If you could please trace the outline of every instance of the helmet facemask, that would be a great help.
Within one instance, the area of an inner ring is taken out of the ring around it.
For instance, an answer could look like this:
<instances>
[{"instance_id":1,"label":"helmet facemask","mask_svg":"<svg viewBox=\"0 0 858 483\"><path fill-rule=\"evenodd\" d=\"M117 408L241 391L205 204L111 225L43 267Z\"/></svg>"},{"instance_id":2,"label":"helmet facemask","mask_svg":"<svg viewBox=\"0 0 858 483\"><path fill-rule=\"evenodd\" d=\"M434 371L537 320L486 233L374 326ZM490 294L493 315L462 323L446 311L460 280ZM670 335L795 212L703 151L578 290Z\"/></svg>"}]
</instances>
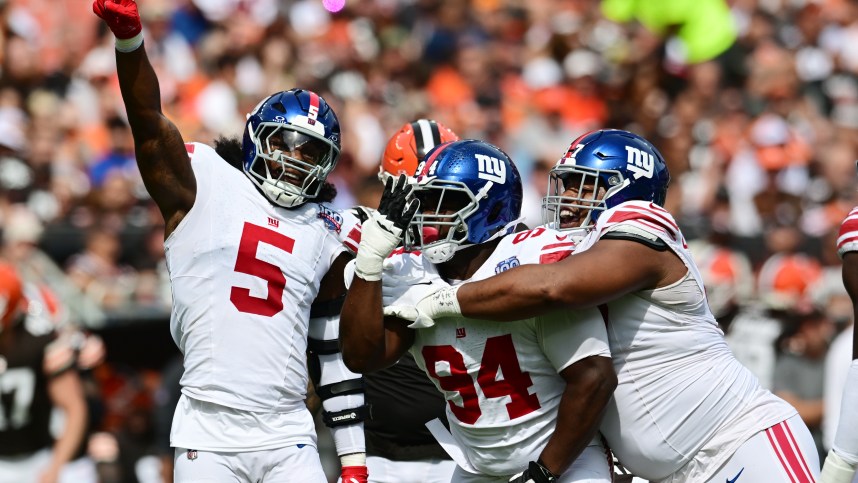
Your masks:
<instances>
[{"instance_id":1,"label":"helmet facemask","mask_svg":"<svg viewBox=\"0 0 858 483\"><path fill-rule=\"evenodd\" d=\"M598 169L582 166L567 166L556 166L549 174L548 191L549 195L544 197L542 202L543 222L557 230L589 230L593 228L600 214L607 209L607 200L627 186L629 182L620 171Z\"/></svg>"},{"instance_id":2,"label":"helmet facemask","mask_svg":"<svg viewBox=\"0 0 858 483\"><path fill-rule=\"evenodd\" d=\"M412 220L406 233L406 248L421 250L430 262L436 264L445 262L451 259L457 251L471 245L467 221L479 208L479 201L464 183L453 181L443 181L439 183L433 180L423 184L418 184L415 190L415 196L420 203L420 209Z\"/></svg>"},{"instance_id":3,"label":"helmet facemask","mask_svg":"<svg viewBox=\"0 0 858 483\"><path fill-rule=\"evenodd\" d=\"M249 137L255 146L256 155L252 162L246 169L246 173L257 183L264 193L272 202L285 207L294 207L318 196L327 177L335 167L339 152L338 147L328 140L302 128L277 122L264 122L259 124Z\"/></svg>"}]
</instances>

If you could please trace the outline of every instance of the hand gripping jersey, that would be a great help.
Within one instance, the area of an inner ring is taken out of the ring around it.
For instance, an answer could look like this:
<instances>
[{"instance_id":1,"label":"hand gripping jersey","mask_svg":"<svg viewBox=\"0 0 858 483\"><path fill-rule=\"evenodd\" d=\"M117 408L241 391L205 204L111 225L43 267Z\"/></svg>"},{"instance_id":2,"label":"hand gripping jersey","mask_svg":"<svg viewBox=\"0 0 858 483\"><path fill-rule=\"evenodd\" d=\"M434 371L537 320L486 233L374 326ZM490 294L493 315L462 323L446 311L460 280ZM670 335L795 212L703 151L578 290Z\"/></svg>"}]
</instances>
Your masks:
<instances>
[{"instance_id":1,"label":"hand gripping jersey","mask_svg":"<svg viewBox=\"0 0 858 483\"><path fill-rule=\"evenodd\" d=\"M510 475L519 471L531 460L536 460L553 432L559 403L566 383L557 373L577 361L590 356L609 356L603 319L596 308L578 311L566 311L510 323L501 323L454 318L438 319L434 328L418 330L411 351L418 366L426 372L447 401L447 414L451 431L471 465L480 473L497 476ZM564 234L543 227L506 236L471 280L481 280L521 264L550 263L569 255L574 245ZM439 278L434 266L415 253L399 253L392 258L394 276L413 280L420 277L424 292ZM414 305L423 293L408 291L401 294L395 304Z\"/></svg>"},{"instance_id":2,"label":"hand gripping jersey","mask_svg":"<svg viewBox=\"0 0 858 483\"><path fill-rule=\"evenodd\" d=\"M854 207L841 224L837 240L837 245L838 255L842 258L845 253L858 250L858 207Z\"/></svg>"},{"instance_id":3,"label":"hand gripping jersey","mask_svg":"<svg viewBox=\"0 0 858 483\"><path fill-rule=\"evenodd\" d=\"M618 383L601 428L610 446L621 462L636 475L650 480L681 481L705 481L740 445L754 434L796 414L793 408L761 387L756 377L735 359L707 305L702 280L676 222L668 212L653 203L630 200L601 214L595 227L581 242L576 251L587 250L608 232L620 231L662 240L689 268L683 279L667 287L629 294L607 304L608 335Z\"/></svg>"},{"instance_id":4,"label":"hand gripping jersey","mask_svg":"<svg viewBox=\"0 0 858 483\"><path fill-rule=\"evenodd\" d=\"M172 284L173 300L171 330L174 340L184 355L185 372L181 380L183 394L193 399L245 411L282 413L303 410L307 383L306 353L309 313L321 281L338 255L345 251L337 237L343 222L341 214L324 204L310 203L291 209L272 206L242 172L232 167L209 146L193 142L187 146L197 183L197 194L193 208L165 242L166 258Z\"/></svg>"}]
</instances>

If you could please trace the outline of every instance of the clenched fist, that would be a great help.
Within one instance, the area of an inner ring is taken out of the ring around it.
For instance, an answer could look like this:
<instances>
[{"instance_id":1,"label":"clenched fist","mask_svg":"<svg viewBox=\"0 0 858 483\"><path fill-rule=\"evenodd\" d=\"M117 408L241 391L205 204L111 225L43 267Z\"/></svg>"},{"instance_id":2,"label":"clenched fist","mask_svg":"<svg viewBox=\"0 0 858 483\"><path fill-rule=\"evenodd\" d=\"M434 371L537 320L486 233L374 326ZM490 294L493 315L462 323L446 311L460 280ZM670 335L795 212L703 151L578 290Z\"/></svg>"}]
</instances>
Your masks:
<instances>
[{"instance_id":1,"label":"clenched fist","mask_svg":"<svg viewBox=\"0 0 858 483\"><path fill-rule=\"evenodd\" d=\"M104 20L117 39L124 40L133 38L142 32L142 26L136 2L133 0L95 0L93 3L93 10L96 15Z\"/></svg>"}]
</instances>

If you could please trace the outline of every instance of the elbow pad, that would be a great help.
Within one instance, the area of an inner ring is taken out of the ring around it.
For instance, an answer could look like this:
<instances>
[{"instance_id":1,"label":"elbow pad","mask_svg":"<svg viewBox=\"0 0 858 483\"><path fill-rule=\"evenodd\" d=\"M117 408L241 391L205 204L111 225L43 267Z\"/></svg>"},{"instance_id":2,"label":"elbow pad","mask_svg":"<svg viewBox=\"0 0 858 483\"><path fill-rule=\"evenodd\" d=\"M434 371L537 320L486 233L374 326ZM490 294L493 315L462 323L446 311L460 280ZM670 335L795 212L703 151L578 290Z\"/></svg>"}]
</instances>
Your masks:
<instances>
[{"instance_id":1,"label":"elbow pad","mask_svg":"<svg viewBox=\"0 0 858 483\"><path fill-rule=\"evenodd\" d=\"M318 369L310 373L316 388L316 392L322 402L323 408L323 421L330 428L358 424L369 418L370 408L364 402L364 382L361 376L350 371L342 361L338 343L338 329L339 315L311 318L308 342L308 356L312 359L310 365Z\"/></svg>"}]
</instances>

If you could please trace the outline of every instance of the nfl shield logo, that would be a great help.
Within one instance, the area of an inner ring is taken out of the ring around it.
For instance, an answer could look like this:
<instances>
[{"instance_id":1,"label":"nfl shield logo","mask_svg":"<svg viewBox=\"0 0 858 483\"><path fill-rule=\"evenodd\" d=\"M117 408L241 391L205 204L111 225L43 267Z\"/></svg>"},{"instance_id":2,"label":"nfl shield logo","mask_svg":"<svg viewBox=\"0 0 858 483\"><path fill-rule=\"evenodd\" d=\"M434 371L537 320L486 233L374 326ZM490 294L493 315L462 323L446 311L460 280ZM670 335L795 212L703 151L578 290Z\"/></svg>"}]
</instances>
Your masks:
<instances>
[{"instance_id":1,"label":"nfl shield logo","mask_svg":"<svg viewBox=\"0 0 858 483\"><path fill-rule=\"evenodd\" d=\"M188 450L187 453L187 459L189 460L193 460L197 459L198 455L198 454L197 450Z\"/></svg>"}]
</instances>

